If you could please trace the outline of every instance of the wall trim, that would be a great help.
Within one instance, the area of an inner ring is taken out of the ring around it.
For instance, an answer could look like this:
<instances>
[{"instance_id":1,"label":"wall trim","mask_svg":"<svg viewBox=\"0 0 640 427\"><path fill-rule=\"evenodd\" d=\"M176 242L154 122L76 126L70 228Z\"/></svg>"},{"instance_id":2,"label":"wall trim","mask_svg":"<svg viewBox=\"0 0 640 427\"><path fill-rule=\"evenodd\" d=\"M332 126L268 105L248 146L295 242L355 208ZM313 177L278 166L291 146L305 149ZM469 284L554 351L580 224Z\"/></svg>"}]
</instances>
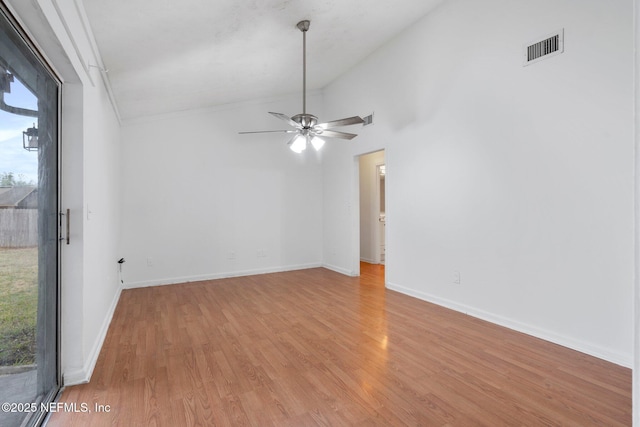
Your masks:
<instances>
[{"instance_id":1,"label":"wall trim","mask_svg":"<svg viewBox=\"0 0 640 427\"><path fill-rule=\"evenodd\" d=\"M80 369L76 369L63 372L63 387L87 383L90 381L92 375L103 345L123 288L119 285L112 301L99 333L89 354L85 360L84 366Z\"/></svg>"},{"instance_id":2,"label":"wall trim","mask_svg":"<svg viewBox=\"0 0 640 427\"><path fill-rule=\"evenodd\" d=\"M124 289L131 289L157 286L161 286L201 281L222 279L227 278L249 276L307 269L323 267L321 263L311 263L305 264L273 267L261 269L256 269L199 275L165 278L151 280L126 283L124 285Z\"/></svg>"},{"instance_id":3,"label":"wall trim","mask_svg":"<svg viewBox=\"0 0 640 427\"><path fill-rule=\"evenodd\" d=\"M335 272L352 277L358 277L359 273L344 268L329 264L322 264L322 267Z\"/></svg>"},{"instance_id":4,"label":"wall trim","mask_svg":"<svg viewBox=\"0 0 640 427\"><path fill-rule=\"evenodd\" d=\"M556 344L587 354L630 369L633 365L632 356L610 351L609 349L591 344L524 323L491 313L469 306L413 289L402 286L388 281L387 288L437 305L443 307L501 326Z\"/></svg>"},{"instance_id":5,"label":"wall trim","mask_svg":"<svg viewBox=\"0 0 640 427\"><path fill-rule=\"evenodd\" d=\"M89 42L91 53L96 62L95 66L101 69L99 73L102 82L109 98L111 105L119 124L121 123L121 118L120 114L109 78L101 56L94 36L90 28L90 24L83 5L80 0L73 0L74 5L80 21L85 36ZM85 70L91 79L89 68L93 65L87 62ZM56 2L60 0L52 0Z\"/></svg>"},{"instance_id":6,"label":"wall trim","mask_svg":"<svg viewBox=\"0 0 640 427\"><path fill-rule=\"evenodd\" d=\"M62 11L58 0L50 0L51 4L55 10L56 15L62 25L66 35L74 50L76 57L79 61L82 68L91 85L95 87L95 83L89 71L89 63L83 56L81 51L71 30L68 22L65 16Z\"/></svg>"}]
</instances>

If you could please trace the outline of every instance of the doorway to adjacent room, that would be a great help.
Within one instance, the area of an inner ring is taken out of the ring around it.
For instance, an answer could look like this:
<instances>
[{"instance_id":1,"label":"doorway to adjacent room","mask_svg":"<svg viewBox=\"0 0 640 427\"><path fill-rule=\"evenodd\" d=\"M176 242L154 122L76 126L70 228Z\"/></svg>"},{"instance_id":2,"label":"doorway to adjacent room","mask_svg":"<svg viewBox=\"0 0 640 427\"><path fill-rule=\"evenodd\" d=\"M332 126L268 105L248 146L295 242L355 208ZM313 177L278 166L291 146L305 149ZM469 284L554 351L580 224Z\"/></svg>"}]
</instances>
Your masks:
<instances>
[{"instance_id":1,"label":"doorway to adjacent room","mask_svg":"<svg viewBox=\"0 0 640 427\"><path fill-rule=\"evenodd\" d=\"M385 264L386 258L386 177L385 151L383 150L359 156L359 176L360 246L360 260L372 264Z\"/></svg>"}]
</instances>

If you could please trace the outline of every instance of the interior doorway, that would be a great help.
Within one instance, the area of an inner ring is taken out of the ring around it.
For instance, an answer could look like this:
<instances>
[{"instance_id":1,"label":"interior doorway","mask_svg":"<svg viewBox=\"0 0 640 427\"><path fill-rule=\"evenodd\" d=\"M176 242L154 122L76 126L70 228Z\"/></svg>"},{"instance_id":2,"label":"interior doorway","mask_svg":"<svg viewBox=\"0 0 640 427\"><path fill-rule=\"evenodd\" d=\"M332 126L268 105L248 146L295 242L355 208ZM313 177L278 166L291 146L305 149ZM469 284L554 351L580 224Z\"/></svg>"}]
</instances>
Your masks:
<instances>
[{"instance_id":1,"label":"interior doorway","mask_svg":"<svg viewBox=\"0 0 640 427\"><path fill-rule=\"evenodd\" d=\"M360 246L360 261L372 264L385 264L386 260L386 169L384 149L369 154L361 155L358 160L359 166L359 176Z\"/></svg>"}]
</instances>

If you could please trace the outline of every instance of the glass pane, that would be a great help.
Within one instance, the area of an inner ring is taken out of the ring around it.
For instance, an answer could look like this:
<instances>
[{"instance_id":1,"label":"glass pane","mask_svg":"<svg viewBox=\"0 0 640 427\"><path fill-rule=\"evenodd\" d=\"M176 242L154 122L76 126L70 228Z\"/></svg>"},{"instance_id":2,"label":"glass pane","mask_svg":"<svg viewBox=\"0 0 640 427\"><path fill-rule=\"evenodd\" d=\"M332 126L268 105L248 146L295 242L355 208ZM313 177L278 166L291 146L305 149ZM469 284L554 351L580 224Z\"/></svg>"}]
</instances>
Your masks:
<instances>
[{"instance_id":1,"label":"glass pane","mask_svg":"<svg viewBox=\"0 0 640 427\"><path fill-rule=\"evenodd\" d=\"M25 422L32 425L39 422L42 411L58 389L57 313L58 277L58 144L57 138L58 108L58 85L18 34L4 14L0 14L0 403L4 404L0 413L0 426L20 426Z\"/></svg>"}]
</instances>

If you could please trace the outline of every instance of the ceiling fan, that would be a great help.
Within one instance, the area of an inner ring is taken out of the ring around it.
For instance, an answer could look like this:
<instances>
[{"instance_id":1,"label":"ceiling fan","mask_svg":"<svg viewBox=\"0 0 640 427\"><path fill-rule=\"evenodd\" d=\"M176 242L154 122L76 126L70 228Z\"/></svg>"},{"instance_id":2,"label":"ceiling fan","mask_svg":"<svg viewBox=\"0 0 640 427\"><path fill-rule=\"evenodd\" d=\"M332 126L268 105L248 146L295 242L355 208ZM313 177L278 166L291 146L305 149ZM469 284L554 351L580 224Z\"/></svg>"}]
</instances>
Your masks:
<instances>
[{"instance_id":1,"label":"ceiling fan","mask_svg":"<svg viewBox=\"0 0 640 427\"><path fill-rule=\"evenodd\" d=\"M366 123L361 117L355 116L327 122L323 123L318 123L318 118L311 114L306 113L306 34L310 25L309 19L298 22L297 27L303 34L303 113L289 117L282 113L270 112L268 113L286 122L295 129L288 130L277 130L238 132L241 134L264 133L287 133L295 135L287 142L293 152L301 153L309 143L318 151L324 144L324 138L337 138L350 140L358 135L334 130L331 128Z\"/></svg>"}]
</instances>

